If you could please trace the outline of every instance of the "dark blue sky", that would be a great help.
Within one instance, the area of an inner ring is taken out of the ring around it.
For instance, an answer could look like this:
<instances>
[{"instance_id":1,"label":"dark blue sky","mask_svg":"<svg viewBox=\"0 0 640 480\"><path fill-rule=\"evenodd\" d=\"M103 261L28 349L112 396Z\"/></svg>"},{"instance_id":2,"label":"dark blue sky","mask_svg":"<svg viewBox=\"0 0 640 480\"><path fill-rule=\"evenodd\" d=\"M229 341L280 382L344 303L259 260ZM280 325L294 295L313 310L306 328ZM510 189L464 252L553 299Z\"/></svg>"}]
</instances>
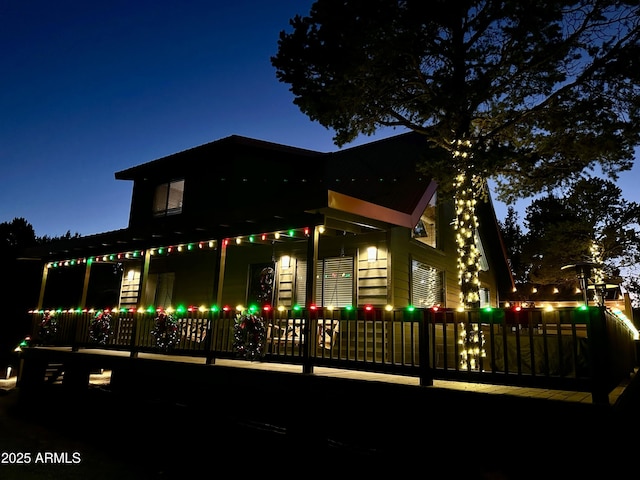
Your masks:
<instances>
[{"instance_id":1,"label":"dark blue sky","mask_svg":"<svg viewBox=\"0 0 640 480\"><path fill-rule=\"evenodd\" d=\"M132 182L114 180L114 172L234 134L321 151L335 150L331 132L306 118L294 105L287 85L278 82L269 57L276 53L278 34L295 14L307 14L314 0L233 0L226 2L214 0L0 0L0 158L2 185L0 189L0 223L21 216L33 225L37 236L57 236L69 231L86 235L127 227ZM633 187L620 184L627 199L639 196ZM352 145L373 140L367 136ZM499 219L505 208L497 204ZM393 135L389 130L374 138Z\"/></svg>"}]
</instances>

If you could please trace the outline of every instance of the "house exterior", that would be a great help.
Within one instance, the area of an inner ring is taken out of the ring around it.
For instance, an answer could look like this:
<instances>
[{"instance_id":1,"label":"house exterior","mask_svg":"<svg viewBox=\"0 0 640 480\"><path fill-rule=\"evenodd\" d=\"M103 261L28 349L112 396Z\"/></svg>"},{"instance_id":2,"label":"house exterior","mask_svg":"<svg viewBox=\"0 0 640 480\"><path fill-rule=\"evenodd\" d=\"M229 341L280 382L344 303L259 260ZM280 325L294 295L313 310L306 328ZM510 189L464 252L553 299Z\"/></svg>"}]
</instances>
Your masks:
<instances>
[{"instance_id":1,"label":"house exterior","mask_svg":"<svg viewBox=\"0 0 640 480\"><path fill-rule=\"evenodd\" d=\"M116 180L133 181L129 226L124 229L57 242L27 252L27 257L42 263L42 278L37 307L31 311L35 347L21 352L20 385L37 390L47 376L47 365L57 365L67 385L87 387L90 369L106 369L129 386L148 379L157 364L137 363L138 353L202 358L207 366L224 357L301 364L303 373L313 373L314 366L333 367L419 376L420 385L431 385L434 379L591 391L594 402L607 403L611 391L635 368L637 331L626 317L598 305L551 309L525 305L507 306L514 287L491 202L477 204L479 260L480 308L460 308L453 198L439 198L436 182L415 170L428 150L424 137L410 133L335 152L321 153L234 135L115 173ZM173 360L173 367L180 370L190 363ZM112 350L129 351L131 356L112 355Z\"/></svg>"},{"instance_id":2,"label":"house exterior","mask_svg":"<svg viewBox=\"0 0 640 480\"><path fill-rule=\"evenodd\" d=\"M314 304L322 307L374 306L459 307L459 293L452 199L439 199L436 182L416 172L416 164L428 151L422 136L410 133L339 151L322 153L234 135L115 173L115 179L133 182L129 225L125 229L72 239L29 252L43 263L43 277L37 309L71 309L212 307L262 305L289 308ZM513 285L493 208L490 202L478 205L479 237L481 248L481 305L497 306Z\"/></svg>"}]
</instances>

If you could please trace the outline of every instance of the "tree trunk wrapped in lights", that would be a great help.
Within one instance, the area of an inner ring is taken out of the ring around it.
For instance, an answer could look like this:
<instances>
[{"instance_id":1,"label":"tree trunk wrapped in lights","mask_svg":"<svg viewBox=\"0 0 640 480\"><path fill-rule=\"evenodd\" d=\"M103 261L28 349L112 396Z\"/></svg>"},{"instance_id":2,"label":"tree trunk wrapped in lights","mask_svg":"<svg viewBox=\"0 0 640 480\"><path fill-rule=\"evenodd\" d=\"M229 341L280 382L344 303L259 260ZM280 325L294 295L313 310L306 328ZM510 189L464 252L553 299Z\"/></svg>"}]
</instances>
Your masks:
<instances>
[{"instance_id":1,"label":"tree trunk wrapped in lights","mask_svg":"<svg viewBox=\"0 0 640 480\"><path fill-rule=\"evenodd\" d=\"M462 322L458 342L460 346L460 370L480 370L480 359L486 357L486 352L484 349L485 342L483 333L478 324L468 324L469 328Z\"/></svg>"},{"instance_id":2,"label":"tree trunk wrapped in lights","mask_svg":"<svg viewBox=\"0 0 640 480\"><path fill-rule=\"evenodd\" d=\"M477 238L476 232L479 225L476 212L477 197L482 190L482 180L475 176L469 176L461 171L455 179L455 195L456 215L454 221L454 227L456 231L458 277L460 288L460 299L462 308L467 307L471 308L479 306L479 287L480 253L476 244ZM453 153L453 157L461 157L466 160L470 160L467 150L472 144L468 141L457 141L457 147Z\"/></svg>"},{"instance_id":3,"label":"tree trunk wrapped in lights","mask_svg":"<svg viewBox=\"0 0 640 480\"><path fill-rule=\"evenodd\" d=\"M482 191L482 179L460 172L455 179L455 203L456 209L454 223L454 227L456 231L457 261L461 308L476 308L480 306L480 300L479 291L480 251L476 243L478 238L476 234L479 224L476 214L477 197ZM459 343L461 347L460 356L460 365L462 369L478 370L480 357L485 355L483 335L477 324L468 329L466 323L461 323ZM472 143L468 141L457 141L456 148L453 153L454 157L461 157L466 161L471 161L471 155L467 152Z\"/></svg>"}]
</instances>

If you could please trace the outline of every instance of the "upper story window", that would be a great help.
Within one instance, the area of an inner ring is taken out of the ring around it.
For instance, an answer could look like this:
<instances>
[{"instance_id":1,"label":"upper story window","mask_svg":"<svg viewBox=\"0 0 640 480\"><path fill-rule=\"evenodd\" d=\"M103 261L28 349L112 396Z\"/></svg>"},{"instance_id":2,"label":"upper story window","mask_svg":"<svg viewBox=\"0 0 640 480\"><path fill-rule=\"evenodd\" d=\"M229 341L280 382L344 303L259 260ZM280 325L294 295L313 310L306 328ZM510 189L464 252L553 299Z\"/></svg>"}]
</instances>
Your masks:
<instances>
[{"instance_id":1,"label":"upper story window","mask_svg":"<svg viewBox=\"0 0 640 480\"><path fill-rule=\"evenodd\" d=\"M164 216L182 213L184 186L184 180L176 180L158 185L155 190L153 205L153 212L154 216Z\"/></svg>"},{"instance_id":2,"label":"upper story window","mask_svg":"<svg viewBox=\"0 0 640 480\"><path fill-rule=\"evenodd\" d=\"M437 235L438 231L437 216L437 196L434 192L434 194L429 202L412 232L412 237L434 248L437 248Z\"/></svg>"}]
</instances>

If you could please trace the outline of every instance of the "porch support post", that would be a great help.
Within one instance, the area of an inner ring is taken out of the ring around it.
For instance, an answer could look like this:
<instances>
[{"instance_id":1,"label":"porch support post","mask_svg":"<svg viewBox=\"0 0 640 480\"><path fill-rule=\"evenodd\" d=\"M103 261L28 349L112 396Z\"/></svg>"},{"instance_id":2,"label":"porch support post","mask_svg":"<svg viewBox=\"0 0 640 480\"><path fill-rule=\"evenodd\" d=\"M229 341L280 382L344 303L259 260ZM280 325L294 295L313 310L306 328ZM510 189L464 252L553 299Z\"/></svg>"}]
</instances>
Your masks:
<instances>
[{"instance_id":1,"label":"porch support post","mask_svg":"<svg viewBox=\"0 0 640 480\"><path fill-rule=\"evenodd\" d=\"M137 338L138 324L140 321L144 321L144 316L137 309L145 306L141 304L146 298L146 293L148 282L149 273L151 258L151 247L144 250L144 260L140 276L138 295L136 308L136 312L132 315L133 319L131 335L130 350L130 357L137 358L138 354Z\"/></svg>"},{"instance_id":2,"label":"porch support post","mask_svg":"<svg viewBox=\"0 0 640 480\"><path fill-rule=\"evenodd\" d=\"M303 328L304 334L303 363L303 373L313 373L313 365L311 355L311 345L312 343L310 306L316 303L315 293L316 288L319 230L318 226L314 225L308 237L307 250L306 294L307 312Z\"/></svg>"},{"instance_id":3,"label":"porch support post","mask_svg":"<svg viewBox=\"0 0 640 480\"><path fill-rule=\"evenodd\" d=\"M45 290L47 279L49 269L48 266L48 262L46 262L43 267L43 271L41 285L38 302L37 306L37 310L43 309L43 305Z\"/></svg>"},{"instance_id":4,"label":"porch support post","mask_svg":"<svg viewBox=\"0 0 640 480\"><path fill-rule=\"evenodd\" d=\"M222 299L222 290L226 259L226 247L224 243L224 239L220 238L216 240L216 255L214 268L213 298L216 305L220 307ZM214 313L217 320L218 315L211 311L207 327L207 333L205 342L206 360L206 364L215 364L215 353L213 350L214 345L212 336L216 330L214 323Z\"/></svg>"},{"instance_id":5,"label":"porch support post","mask_svg":"<svg viewBox=\"0 0 640 480\"><path fill-rule=\"evenodd\" d=\"M82 295L80 303L81 308L86 308L87 295L90 276L91 264L93 263L87 260L85 268L85 273L83 287Z\"/></svg>"},{"instance_id":6,"label":"porch support post","mask_svg":"<svg viewBox=\"0 0 640 480\"><path fill-rule=\"evenodd\" d=\"M220 306L222 301L222 292L224 281L224 276L226 260L226 247L224 239L217 239L216 262L214 273L214 284L213 291L215 298L216 305Z\"/></svg>"},{"instance_id":7,"label":"porch support post","mask_svg":"<svg viewBox=\"0 0 640 480\"><path fill-rule=\"evenodd\" d=\"M141 271L141 275L139 288L138 293L137 303L136 307L139 308L142 304L145 298L148 281L148 277L150 265L151 257L151 248L145 249L143 266Z\"/></svg>"}]
</instances>

